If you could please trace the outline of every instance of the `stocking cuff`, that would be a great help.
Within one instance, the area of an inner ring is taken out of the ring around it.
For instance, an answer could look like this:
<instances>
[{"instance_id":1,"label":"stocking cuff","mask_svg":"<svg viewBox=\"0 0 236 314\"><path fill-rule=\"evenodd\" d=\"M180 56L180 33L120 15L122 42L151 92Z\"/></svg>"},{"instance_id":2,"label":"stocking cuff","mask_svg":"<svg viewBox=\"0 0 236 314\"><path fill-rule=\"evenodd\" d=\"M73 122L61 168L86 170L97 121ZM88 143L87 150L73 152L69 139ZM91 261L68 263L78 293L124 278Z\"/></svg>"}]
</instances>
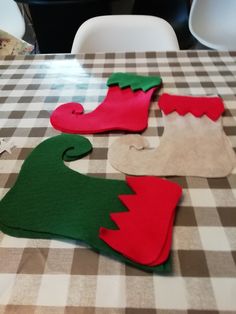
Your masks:
<instances>
[{"instance_id":1,"label":"stocking cuff","mask_svg":"<svg viewBox=\"0 0 236 314\"><path fill-rule=\"evenodd\" d=\"M99 237L115 250L132 260L138 263L145 265L154 266L163 263L167 258L169 254L171 242L171 235L172 225L174 220L175 208L182 194L182 189L178 184L161 178L148 176L144 177L127 177L126 181L135 194L119 195L119 200L130 210L125 212L116 212L111 215L111 219L115 222L119 229L114 229L100 228L99 233ZM165 252L162 257L162 252Z\"/></svg>"},{"instance_id":2,"label":"stocking cuff","mask_svg":"<svg viewBox=\"0 0 236 314\"><path fill-rule=\"evenodd\" d=\"M180 115L185 115L188 113L192 113L196 117L200 117L206 114L210 119L214 121L218 120L224 111L224 106L223 101L220 97L216 96L212 97L206 97L186 96L172 95L164 93L160 97L158 102L159 108L163 111L165 115L169 114L175 111Z\"/></svg>"},{"instance_id":3,"label":"stocking cuff","mask_svg":"<svg viewBox=\"0 0 236 314\"><path fill-rule=\"evenodd\" d=\"M117 72L119 73L113 73L109 78L107 82L108 87L109 86L113 85L117 85L121 88L124 88L129 87L134 91L140 89L144 91L146 91L153 87L161 85L162 81L160 77L158 76L143 76L127 73L121 73Z\"/></svg>"}]
</instances>

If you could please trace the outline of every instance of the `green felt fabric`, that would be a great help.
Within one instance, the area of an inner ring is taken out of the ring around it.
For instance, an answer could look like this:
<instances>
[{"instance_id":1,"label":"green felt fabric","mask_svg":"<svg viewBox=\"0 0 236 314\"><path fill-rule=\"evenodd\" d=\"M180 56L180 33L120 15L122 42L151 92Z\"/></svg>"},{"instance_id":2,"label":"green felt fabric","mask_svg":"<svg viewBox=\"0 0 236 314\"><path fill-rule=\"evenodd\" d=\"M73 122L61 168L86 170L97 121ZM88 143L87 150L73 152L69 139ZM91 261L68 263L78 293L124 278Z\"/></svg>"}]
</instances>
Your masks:
<instances>
[{"instance_id":1,"label":"green felt fabric","mask_svg":"<svg viewBox=\"0 0 236 314\"><path fill-rule=\"evenodd\" d=\"M162 82L161 78L158 76L142 76L129 73L125 73L117 72L118 73L113 73L109 78L107 82L107 86L114 85L119 85L120 88L124 88L129 87L134 91L140 89L144 91L146 91L153 87L160 85Z\"/></svg>"},{"instance_id":2,"label":"green felt fabric","mask_svg":"<svg viewBox=\"0 0 236 314\"><path fill-rule=\"evenodd\" d=\"M72 170L63 164L63 160L73 160L78 159L90 152L92 148L91 143L84 137L78 135L66 134L62 134L46 140L36 147L25 161L15 184L11 190L5 196L0 203L0 229L4 232L12 236L35 238L46 238L50 239L67 238L83 241L88 244L94 249L107 255L115 257L142 269L150 271L167 272L171 270L170 262L170 258L163 264L155 267L143 266L131 261L112 249L103 241L98 236L100 226L112 229L117 228L114 222L110 219L109 214L114 212L127 211L127 209L117 197L121 194L131 194L133 193L125 181L104 179L86 176Z\"/></svg>"}]
</instances>

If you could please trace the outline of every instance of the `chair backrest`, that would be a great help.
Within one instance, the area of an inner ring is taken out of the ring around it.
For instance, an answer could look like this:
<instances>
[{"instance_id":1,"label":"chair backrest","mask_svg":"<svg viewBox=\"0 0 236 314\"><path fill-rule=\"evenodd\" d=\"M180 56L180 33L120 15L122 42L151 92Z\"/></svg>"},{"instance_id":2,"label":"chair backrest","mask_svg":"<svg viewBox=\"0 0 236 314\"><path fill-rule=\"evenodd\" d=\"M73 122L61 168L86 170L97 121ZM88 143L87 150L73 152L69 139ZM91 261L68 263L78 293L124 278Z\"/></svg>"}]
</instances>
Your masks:
<instances>
[{"instance_id":1,"label":"chair backrest","mask_svg":"<svg viewBox=\"0 0 236 314\"><path fill-rule=\"evenodd\" d=\"M15 1L13 0L0 0L0 29L9 33L14 36L18 38L22 38L24 36L25 30L25 23L21 13Z\"/></svg>"},{"instance_id":2,"label":"chair backrest","mask_svg":"<svg viewBox=\"0 0 236 314\"><path fill-rule=\"evenodd\" d=\"M236 50L236 0L193 0L190 12L189 23L189 28L194 37L202 44L213 49L222 50Z\"/></svg>"},{"instance_id":3,"label":"chair backrest","mask_svg":"<svg viewBox=\"0 0 236 314\"><path fill-rule=\"evenodd\" d=\"M71 53L88 52L123 52L128 51L132 52L145 51L156 51L179 50L178 40L174 31L170 24L161 18L152 16L142 15L109 15L105 16L100 16L92 18L82 24L76 33L72 47Z\"/></svg>"},{"instance_id":4,"label":"chair backrest","mask_svg":"<svg viewBox=\"0 0 236 314\"><path fill-rule=\"evenodd\" d=\"M164 19L171 24L176 34L179 43L180 49L187 49L193 46L194 42L195 42L194 38L189 30L188 23L189 19L190 5L190 0L179 0L175 1L171 0L133 0L132 14L152 15L160 17Z\"/></svg>"}]
</instances>

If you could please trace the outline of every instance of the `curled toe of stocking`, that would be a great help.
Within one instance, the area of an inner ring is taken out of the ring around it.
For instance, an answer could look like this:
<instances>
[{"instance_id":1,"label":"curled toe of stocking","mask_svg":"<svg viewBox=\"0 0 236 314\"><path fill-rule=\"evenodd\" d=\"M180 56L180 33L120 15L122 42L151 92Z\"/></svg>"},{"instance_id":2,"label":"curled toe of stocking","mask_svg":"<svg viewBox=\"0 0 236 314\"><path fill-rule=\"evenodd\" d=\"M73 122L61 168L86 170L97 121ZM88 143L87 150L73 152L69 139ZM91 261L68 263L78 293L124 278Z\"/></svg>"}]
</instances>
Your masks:
<instances>
[{"instance_id":1,"label":"curled toe of stocking","mask_svg":"<svg viewBox=\"0 0 236 314\"><path fill-rule=\"evenodd\" d=\"M66 133L74 133L72 132L70 127L69 130L66 126L67 124L66 122L68 118L69 115L70 119L70 126L74 125L75 124L76 126L77 122L78 116L84 113L84 109L82 105L79 103L73 102L69 102L71 103L66 103L61 105L54 110L53 115L51 115L50 120L51 124L53 125L55 129L60 130ZM62 130L61 125L63 125L63 129ZM65 120L63 121L63 116Z\"/></svg>"},{"instance_id":2,"label":"curled toe of stocking","mask_svg":"<svg viewBox=\"0 0 236 314\"><path fill-rule=\"evenodd\" d=\"M145 138L140 135L128 135L125 139L124 144L123 142L124 146L126 144L126 140L129 140L129 142L127 142L129 146L129 150L130 149L142 150L149 147L149 143Z\"/></svg>"}]
</instances>

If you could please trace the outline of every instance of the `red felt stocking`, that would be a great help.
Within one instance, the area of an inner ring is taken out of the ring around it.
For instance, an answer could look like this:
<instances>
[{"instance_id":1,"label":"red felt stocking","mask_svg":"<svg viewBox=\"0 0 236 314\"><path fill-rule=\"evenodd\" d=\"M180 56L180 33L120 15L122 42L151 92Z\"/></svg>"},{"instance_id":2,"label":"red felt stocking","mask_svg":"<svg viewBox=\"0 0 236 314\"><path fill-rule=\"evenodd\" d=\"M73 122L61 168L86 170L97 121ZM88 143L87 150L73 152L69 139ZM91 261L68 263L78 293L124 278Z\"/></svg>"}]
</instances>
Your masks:
<instances>
[{"instance_id":1,"label":"red felt stocking","mask_svg":"<svg viewBox=\"0 0 236 314\"><path fill-rule=\"evenodd\" d=\"M92 112L84 114L82 105L77 103L70 103L64 104L55 109L50 118L51 123L54 128L66 133L74 133L87 134L103 132L112 130L141 131L147 127L148 113L151 98L153 93L161 83L161 79L158 77L148 77L125 73L113 73L109 79L107 85L109 86L107 94L102 103Z\"/></svg>"},{"instance_id":2,"label":"red felt stocking","mask_svg":"<svg viewBox=\"0 0 236 314\"><path fill-rule=\"evenodd\" d=\"M175 207L178 202L182 192L181 188L175 183L162 179L154 177L143 177L142 181L135 177L127 177L127 184L136 192L136 195L121 195L120 199L129 210L129 212L115 213L111 214L111 219L116 223L119 228L118 230L112 230L104 228L100 228L100 238L105 241L108 245L128 258L141 264L153 266L160 264L167 259L170 251L172 234L172 229L175 213ZM148 186L148 190L144 188Z\"/></svg>"}]
</instances>

